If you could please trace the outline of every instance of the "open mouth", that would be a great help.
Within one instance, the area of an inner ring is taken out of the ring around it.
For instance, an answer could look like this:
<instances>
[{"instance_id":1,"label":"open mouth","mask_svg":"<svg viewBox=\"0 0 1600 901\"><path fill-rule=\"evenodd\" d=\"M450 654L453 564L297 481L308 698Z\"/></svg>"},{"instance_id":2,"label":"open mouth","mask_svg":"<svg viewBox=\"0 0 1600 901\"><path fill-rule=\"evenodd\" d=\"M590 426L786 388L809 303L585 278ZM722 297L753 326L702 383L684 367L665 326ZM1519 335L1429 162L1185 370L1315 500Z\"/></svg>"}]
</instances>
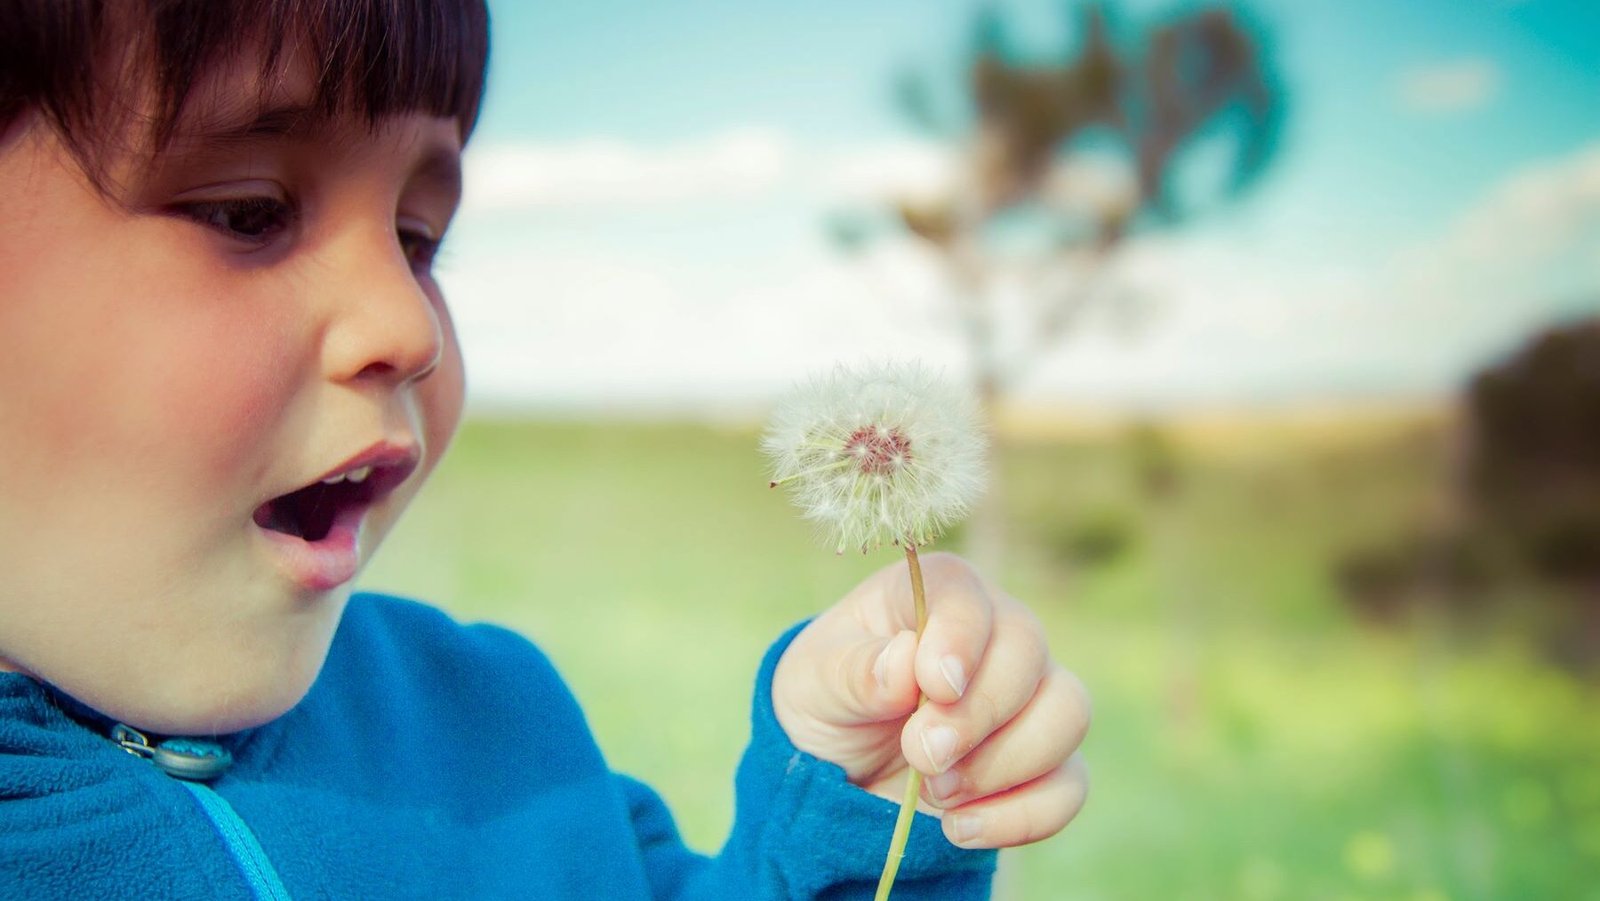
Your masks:
<instances>
[{"instance_id":1,"label":"open mouth","mask_svg":"<svg viewBox=\"0 0 1600 901\"><path fill-rule=\"evenodd\" d=\"M370 504L373 496L372 487L368 482L354 483L343 481L330 485L318 483L275 498L257 508L253 516L255 523L265 529L283 533L311 542L319 541L327 536L337 515L344 510Z\"/></svg>"},{"instance_id":2,"label":"open mouth","mask_svg":"<svg viewBox=\"0 0 1600 901\"><path fill-rule=\"evenodd\" d=\"M336 521L349 512L364 510L398 486L412 471L414 463L396 465L363 466L314 483L268 501L257 508L252 517L256 525L266 530L286 534L311 543L322 541L328 536Z\"/></svg>"}]
</instances>

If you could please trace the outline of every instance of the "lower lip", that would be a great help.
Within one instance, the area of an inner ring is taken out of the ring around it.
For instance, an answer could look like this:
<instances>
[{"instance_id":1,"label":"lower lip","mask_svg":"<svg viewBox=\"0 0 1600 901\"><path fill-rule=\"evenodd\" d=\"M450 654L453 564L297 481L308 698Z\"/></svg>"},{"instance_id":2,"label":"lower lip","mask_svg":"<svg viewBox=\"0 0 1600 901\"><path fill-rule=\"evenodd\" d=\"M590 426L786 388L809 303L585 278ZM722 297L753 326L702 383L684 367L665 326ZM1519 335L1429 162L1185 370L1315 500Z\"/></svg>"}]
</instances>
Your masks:
<instances>
[{"instance_id":1,"label":"lower lip","mask_svg":"<svg viewBox=\"0 0 1600 901\"><path fill-rule=\"evenodd\" d=\"M341 511L335 518L327 535L320 540L312 542L293 535L257 527L268 542L280 567L295 583L310 591L328 591L353 579L359 567L359 534L366 507L353 507Z\"/></svg>"}]
</instances>

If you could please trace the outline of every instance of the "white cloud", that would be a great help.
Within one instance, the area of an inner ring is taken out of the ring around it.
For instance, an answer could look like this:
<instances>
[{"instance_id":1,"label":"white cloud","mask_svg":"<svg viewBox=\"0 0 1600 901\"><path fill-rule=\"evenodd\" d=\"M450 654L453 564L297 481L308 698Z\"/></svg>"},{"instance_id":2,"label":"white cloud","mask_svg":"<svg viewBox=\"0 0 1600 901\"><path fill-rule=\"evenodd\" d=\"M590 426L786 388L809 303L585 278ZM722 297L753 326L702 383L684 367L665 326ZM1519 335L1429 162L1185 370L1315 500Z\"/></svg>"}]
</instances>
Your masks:
<instances>
[{"instance_id":1,"label":"white cloud","mask_svg":"<svg viewBox=\"0 0 1600 901\"><path fill-rule=\"evenodd\" d=\"M1116 259L1113 278L1163 303L1148 332L1128 342L1105 315L1086 323L1023 386L1035 396L1142 405L1285 399L1332 394L1408 394L1449 391L1473 368L1561 311L1554 304L1600 288L1600 142L1569 155L1511 172L1437 236L1382 259L1327 260L1313 249L1290 258L1296 241L1208 237L1205 229L1140 237ZM835 360L916 356L963 373L966 356L938 256L913 239L884 238L853 260L827 251L819 225L810 244L763 247L758 239L735 259L719 252L721 237L707 237L702 254L645 252L602 228L590 239L570 235L560 249L518 237L517 225L508 223L491 243L463 245L444 276L467 355L474 403L687 410L754 410L796 377ZM933 145L885 145L844 153L801 153L770 133L748 131L775 148L747 185L794 216L811 217L831 199L884 200L895 192L935 191L954 169L950 153ZM619 170L670 183L650 203L689 203L726 194L712 150L725 136L650 152L635 147ZM575 186L527 188L521 203L638 204L640 195L574 176ZM1119 170L1091 161L1059 177L1068 194L1089 198L1118 190Z\"/></svg>"},{"instance_id":2,"label":"white cloud","mask_svg":"<svg viewBox=\"0 0 1600 901\"><path fill-rule=\"evenodd\" d=\"M703 266L626 262L609 255L581 256L533 253L494 256L454 270L445 285L468 365L468 383L474 405L481 409L523 405L598 408L757 408L797 378L836 360L914 356L960 364L951 342L920 314L908 317L873 295L873 285L851 264L819 248L815 255L787 267L771 263L731 272Z\"/></svg>"},{"instance_id":3,"label":"white cloud","mask_svg":"<svg viewBox=\"0 0 1600 901\"><path fill-rule=\"evenodd\" d=\"M1550 323L1574 314L1600 314L1600 142L1562 157L1533 163L1505 175L1436 236L1401 249L1391 257L1341 262L1304 256L1284 259L1247 244L1182 231L1146 237L1129 244L1116 263L1117 278L1165 301L1159 317L1137 343L1117 342L1114 331L1087 332L1048 360L1031 383L1032 390L1064 397L1155 404L1350 395L1423 395L1453 392L1467 375Z\"/></svg>"},{"instance_id":4,"label":"white cloud","mask_svg":"<svg viewBox=\"0 0 1600 901\"><path fill-rule=\"evenodd\" d=\"M1451 341L1479 359L1500 353L1535 330L1575 313L1600 313L1600 267L1593 262L1600 257L1600 143L1594 143L1564 157L1531 163L1508 175L1464 211L1436 238L1397 252L1388 271L1393 297L1449 331Z\"/></svg>"},{"instance_id":5,"label":"white cloud","mask_svg":"<svg viewBox=\"0 0 1600 901\"><path fill-rule=\"evenodd\" d=\"M1566 250L1600 221L1600 143L1595 143L1567 157L1527 166L1498 185L1460 220L1447 240L1457 256L1499 263L1530 262Z\"/></svg>"},{"instance_id":6,"label":"white cloud","mask_svg":"<svg viewBox=\"0 0 1600 901\"><path fill-rule=\"evenodd\" d=\"M828 199L853 202L882 202L902 198L914 201L931 200L945 197L954 185L957 174L957 158L951 145L924 141L902 141L862 147L835 155L826 162L818 180L821 191Z\"/></svg>"},{"instance_id":7,"label":"white cloud","mask_svg":"<svg viewBox=\"0 0 1600 901\"><path fill-rule=\"evenodd\" d=\"M1467 208L1438 239L1405 250L1396 261L1404 276L1412 286L1439 287L1448 284L1463 286L1510 283L1526 278L1530 270L1543 270L1570 256L1600 257L1600 141L1561 158L1534 162L1508 175Z\"/></svg>"},{"instance_id":8,"label":"white cloud","mask_svg":"<svg viewBox=\"0 0 1600 901\"><path fill-rule=\"evenodd\" d=\"M560 142L499 142L472 146L467 155L465 211L471 213L557 208L623 208L693 203L763 195L782 183L791 184L825 201L880 202L899 197L944 196L956 176L956 156L949 145L915 141L888 142L802 160L789 137L775 128L747 125L697 139L666 144L648 144L603 137Z\"/></svg>"},{"instance_id":9,"label":"white cloud","mask_svg":"<svg viewBox=\"0 0 1600 901\"><path fill-rule=\"evenodd\" d=\"M859 148L827 158L814 181L820 193L830 200L869 203L903 200L914 203L948 199L969 175L960 148L952 144L923 141L901 141ZM1087 213L1130 206L1138 195L1137 175L1129 158L1102 153L1079 153L1058 161L1046 178L1043 188L1044 197L1063 211Z\"/></svg>"},{"instance_id":10,"label":"white cloud","mask_svg":"<svg viewBox=\"0 0 1600 901\"><path fill-rule=\"evenodd\" d=\"M445 283L467 359L475 409L521 406L754 414L795 379L841 360L916 358L964 377L968 356L937 257L913 240L884 240L859 259L847 260L817 246L790 260L747 259L735 270L689 259L680 264L623 259L613 254L499 253L453 267ZM1385 307L1363 301L1355 278L1335 269L1320 274L1258 258L1248 248L1176 234L1136 244L1118 265L1118 277L1169 301L1147 336L1130 342L1099 318L1087 323L1021 385L1023 396L1143 405L1292 395L1304 385L1351 366L1394 372L1416 364L1410 348L1360 337L1383 333Z\"/></svg>"},{"instance_id":11,"label":"white cloud","mask_svg":"<svg viewBox=\"0 0 1600 901\"><path fill-rule=\"evenodd\" d=\"M469 215L547 209L621 209L766 197L782 185L819 202L882 205L895 200L923 201L947 198L967 176L959 147L946 143L910 140L894 141L803 157L787 134L763 126L744 126L698 139L657 145L601 137L565 142L505 142L480 144L468 150L464 212ZM1129 203L1138 189L1130 161L1110 156L1079 154L1058 164L1046 181L1046 195L1066 211L1090 211Z\"/></svg>"},{"instance_id":12,"label":"white cloud","mask_svg":"<svg viewBox=\"0 0 1600 901\"><path fill-rule=\"evenodd\" d=\"M1432 115L1445 115L1469 112L1483 107L1496 98L1503 80L1502 69L1490 59L1473 57L1453 60L1415 67L1400 74L1396 81L1397 100L1403 108L1413 112Z\"/></svg>"},{"instance_id":13,"label":"white cloud","mask_svg":"<svg viewBox=\"0 0 1600 901\"><path fill-rule=\"evenodd\" d=\"M470 212L549 208L613 207L668 204L758 196L774 187L791 164L792 150L788 138L770 129L741 128L693 141L661 146L643 145L605 138L556 143L488 143L472 148L467 155L466 193L463 208Z\"/></svg>"}]
</instances>

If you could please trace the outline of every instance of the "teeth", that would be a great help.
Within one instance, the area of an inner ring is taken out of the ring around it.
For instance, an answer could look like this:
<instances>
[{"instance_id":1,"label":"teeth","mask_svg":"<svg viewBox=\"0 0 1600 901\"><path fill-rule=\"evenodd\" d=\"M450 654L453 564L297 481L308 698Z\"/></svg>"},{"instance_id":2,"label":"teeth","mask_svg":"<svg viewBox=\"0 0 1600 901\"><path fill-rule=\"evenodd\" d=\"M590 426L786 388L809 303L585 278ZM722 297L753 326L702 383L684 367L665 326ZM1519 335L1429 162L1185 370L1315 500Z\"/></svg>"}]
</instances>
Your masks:
<instances>
[{"instance_id":1,"label":"teeth","mask_svg":"<svg viewBox=\"0 0 1600 901\"><path fill-rule=\"evenodd\" d=\"M366 480L372 472L372 466L364 466L321 480L321 484L331 485L346 481L354 483L360 483Z\"/></svg>"}]
</instances>

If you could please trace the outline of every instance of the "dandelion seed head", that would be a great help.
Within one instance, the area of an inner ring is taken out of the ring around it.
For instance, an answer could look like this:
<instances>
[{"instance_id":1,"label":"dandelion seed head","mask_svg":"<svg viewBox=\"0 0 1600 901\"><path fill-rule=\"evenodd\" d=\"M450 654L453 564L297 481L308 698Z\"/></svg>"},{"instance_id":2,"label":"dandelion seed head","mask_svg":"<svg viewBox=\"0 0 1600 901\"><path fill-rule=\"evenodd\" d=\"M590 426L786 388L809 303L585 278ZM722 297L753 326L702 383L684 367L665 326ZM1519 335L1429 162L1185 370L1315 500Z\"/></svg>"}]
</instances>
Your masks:
<instances>
[{"instance_id":1,"label":"dandelion seed head","mask_svg":"<svg viewBox=\"0 0 1600 901\"><path fill-rule=\"evenodd\" d=\"M977 407L970 396L913 364L879 364L854 369L840 367L797 388L777 406L761 444L772 464L772 483L785 485L806 518L820 525L837 551L872 549L886 543L917 545L927 543L966 514L982 493L985 480L985 443Z\"/></svg>"},{"instance_id":2,"label":"dandelion seed head","mask_svg":"<svg viewBox=\"0 0 1600 901\"><path fill-rule=\"evenodd\" d=\"M854 462L860 473L884 478L910 464L910 440L897 429L878 424L856 428L845 441L844 451Z\"/></svg>"}]
</instances>

